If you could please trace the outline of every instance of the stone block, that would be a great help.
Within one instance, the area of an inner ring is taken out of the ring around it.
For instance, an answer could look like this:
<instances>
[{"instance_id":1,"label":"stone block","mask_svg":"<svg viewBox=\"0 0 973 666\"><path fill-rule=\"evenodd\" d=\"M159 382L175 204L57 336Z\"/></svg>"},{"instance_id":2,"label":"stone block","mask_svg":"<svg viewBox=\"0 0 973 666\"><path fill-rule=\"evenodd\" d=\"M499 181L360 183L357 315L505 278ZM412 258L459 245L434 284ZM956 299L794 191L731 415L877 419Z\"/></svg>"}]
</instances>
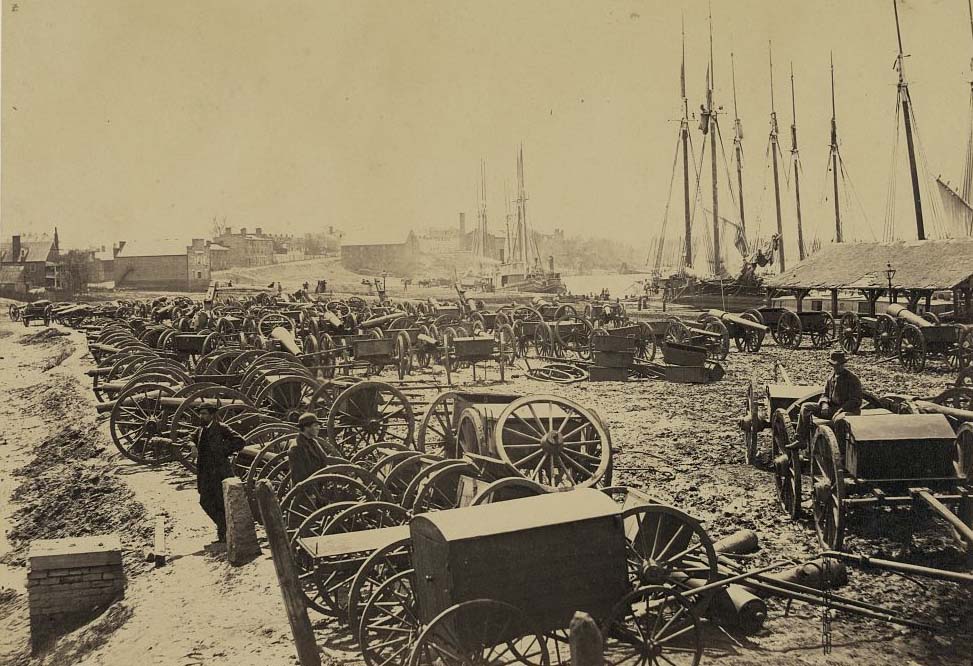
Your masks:
<instances>
[{"instance_id":1,"label":"stone block","mask_svg":"<svg viewBox=\"0 0 973 666\"><path fill-rule=\"evenodd\" d=\"M239 478L233 477L223 481L223 488L227 527L227 558L230 564L237 566L244 564L250 561L261 553L257 538L254 521L244 485Z\"/></svg>"},{"instance_id":2,"label":"stone block","mask_svg":"<svg viewBox=\"0 0 973 666\"><path fill-rule=\"evenodd\" d=\"M30 571L49 571L53 569L64 569L75 570L83 567L92 566L120 565L122 549L119 534L111 534L102 536L37 540L31 543L28 559Z\"/></svg>"}]
</instances>

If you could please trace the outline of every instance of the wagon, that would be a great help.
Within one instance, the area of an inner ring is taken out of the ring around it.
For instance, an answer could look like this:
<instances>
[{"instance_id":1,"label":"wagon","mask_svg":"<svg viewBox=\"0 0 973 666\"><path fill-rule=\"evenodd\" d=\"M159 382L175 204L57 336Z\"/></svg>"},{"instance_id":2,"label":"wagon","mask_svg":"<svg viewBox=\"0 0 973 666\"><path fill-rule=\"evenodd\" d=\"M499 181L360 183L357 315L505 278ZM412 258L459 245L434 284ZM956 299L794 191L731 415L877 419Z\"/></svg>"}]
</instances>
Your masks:
<instances>
[{"instance_id":1,"label":"wagon","mask_svg":"<svg viewBox=\"0 0 973 666\"><path fill-rule=\"evenodd\" d=\"M19 317L24 326L28 327L33 323L42 323L46 326L49 326L51 321L51 302L47 300L38 300L21 306L19 310Z\"/></svg>"},{"instance_id":2,"label":"wagon","mask_svg":"<svg viewBox=\"0 0 973 666\"><path fill-rule=\"evenodd\" d=\"M748 312L759 314L761 323L769 327L775 340L780 346L790 349L796 349L800 347L806 334L809 338L814 348L829 348L835 340L835 320L831 313L822 310L796 311L786 308L763 307Z\"/></svg>"},{"instance_id":3,"label":"wagon","mask_svg":"<svg viewBox=\"0 0 973 666\"><path fill-rule=\"evenodd\" d=\"M515 353L513 335L509 326L504 326L492 336L478 335L453 337L449 332L443 336L442 362L446 372L447 384L452 384L452 374L460 365L469 364L472 368L474 381L476 381L477 366L488 361L497 362L499 379L502 383L505 379L505 368L513 363Z\"/></svg>"}]
</instances>

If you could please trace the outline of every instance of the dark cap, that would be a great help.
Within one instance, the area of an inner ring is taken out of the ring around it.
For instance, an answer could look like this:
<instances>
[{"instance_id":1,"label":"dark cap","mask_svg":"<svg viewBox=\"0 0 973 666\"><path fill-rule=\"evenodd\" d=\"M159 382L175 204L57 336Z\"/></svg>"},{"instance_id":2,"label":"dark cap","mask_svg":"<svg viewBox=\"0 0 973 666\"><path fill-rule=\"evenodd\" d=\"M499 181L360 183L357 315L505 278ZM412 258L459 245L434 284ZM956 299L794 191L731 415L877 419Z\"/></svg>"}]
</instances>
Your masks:
<instances>
[{"instance_id":1,"label":"dark cap","mask_svg":"<svg viewBox=\"0 0 973 666\"><path fill-rule=\"evenodd\" d=\"M298 426L301 428L308 426L312 424L318 423L318 418L316 414L308 412L301 415L298 420Z\"/></svg>"},{"instance_id":2,"label":"dark cap","mask_svg":"<svg viewBox=\"0 0 973 666\"><path fill-rule=\"evenodd\" d=\"M833 365L843 365L848 363L848 358L845 352L841 350L836 350L831 352L829 359L829 363Z\"/></svg>"}]
</instances>

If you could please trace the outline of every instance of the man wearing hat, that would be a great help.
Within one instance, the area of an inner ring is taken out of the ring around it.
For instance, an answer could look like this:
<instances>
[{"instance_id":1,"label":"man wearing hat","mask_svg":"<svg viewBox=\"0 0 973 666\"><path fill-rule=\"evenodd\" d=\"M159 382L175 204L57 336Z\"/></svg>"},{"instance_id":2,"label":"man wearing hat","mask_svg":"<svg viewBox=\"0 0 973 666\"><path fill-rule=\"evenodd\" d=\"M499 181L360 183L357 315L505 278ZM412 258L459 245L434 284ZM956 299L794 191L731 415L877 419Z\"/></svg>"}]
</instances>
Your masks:
<instances>
[{"instance_id":1,"label":"man wearing hat","mask_svg":"<svg viewBox=\"0 0 973 666\"><path fill-rule=\"evenodd\" d=\"M222 483L224 479L232 477L233 473L228 457L240 451L245 445L244 439L231 428L217 419L217 407L211 404L203 404L197 411L202 424L195 436L195 442L197 449L197 487L200 497L200 505L217 526L217 542L225 542L226 534L226 521Z\"/></svg>"},{"instance_id":2,"label":"man wearing hat","mask_svg":"<svg viewBox=\"0 0 973 666\"><path fill-rule=\"evenodd\" d=\"M816 404L811 403L803 405L800 413L798 431L800 440L806 442L811 435L813 428L813 418L815 417L832 421L841 415L860 415L863 400L861 383L858 377L847 368L848 357L843 350L831 351L829 362L834 370L827 380L823 394Z\"/></svg>"},{"instance_id":3,"label":"man wearing hat","mask_svg":"<svg viewBox=\"0 0 973 666\"><path fill-rule=\"evenodd\" d=\"M309 412L301 415L298 421L299 433L288 449L288 457L291 480L293 484L299 483L327 465L329 457L338 457L338 453L319 439L318 435L320 428L319 420L316 414Z\"/></svg>"}]
</instances>

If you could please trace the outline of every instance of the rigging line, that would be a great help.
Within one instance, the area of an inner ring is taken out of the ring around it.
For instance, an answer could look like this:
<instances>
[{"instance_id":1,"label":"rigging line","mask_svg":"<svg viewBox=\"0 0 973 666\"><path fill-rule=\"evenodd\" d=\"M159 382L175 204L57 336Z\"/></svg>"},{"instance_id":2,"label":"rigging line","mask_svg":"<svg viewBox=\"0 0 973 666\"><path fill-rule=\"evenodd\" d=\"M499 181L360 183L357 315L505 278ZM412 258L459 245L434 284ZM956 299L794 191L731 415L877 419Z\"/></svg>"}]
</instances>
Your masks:
<instances>
[{"instance_id":1,"label":"rigging line","mask_svg":"<svg viewBox=\"0 0 973 666\"><path fill-rule=\"evenodd\" d=\"M678 166L678 159L680 154L681 136L677 136L672 168L666 203L664 211L662 227L659 234L660 241L655 259L656 267L661 263L666 229L668 221L674 183Z\"/></svg>"},{"instance_id":2,"label":"rigging line","mask_svg":"<svg viewBox=\"0 0 973 666\"><path fill-rule=\"evenodd\" d=\"M838 162L840 169L840 174L842 178L842 182L845 186L846 196L850 196L853 195L854 199L857 203L861 216L865 223L872 240L878 240L878 237L872 224L871 219L868 215L854 182L850 177L850 175L846 168L844 159L839 151L838 158ZM846 193L851 191L851 195Z\"/></svg>"},{"instance_id":3,"label":"rigging line","mask_svg":"<svg viewBox=\"0 0 973 666\"><path fill-rule=\"evenodd\" d=\"M940 235L947 238L951 237L951 233L946 222L941 200L937 196L933 196L928 188L928 184L933 181L927 158L915 113L914 105L912 104L910 99L910 109L916 141L925 177L922 181L927 184L927 200L930 200L930 207L933 214L932 219L934 227L938 227Z\"/></svg>"}]
</instances>

